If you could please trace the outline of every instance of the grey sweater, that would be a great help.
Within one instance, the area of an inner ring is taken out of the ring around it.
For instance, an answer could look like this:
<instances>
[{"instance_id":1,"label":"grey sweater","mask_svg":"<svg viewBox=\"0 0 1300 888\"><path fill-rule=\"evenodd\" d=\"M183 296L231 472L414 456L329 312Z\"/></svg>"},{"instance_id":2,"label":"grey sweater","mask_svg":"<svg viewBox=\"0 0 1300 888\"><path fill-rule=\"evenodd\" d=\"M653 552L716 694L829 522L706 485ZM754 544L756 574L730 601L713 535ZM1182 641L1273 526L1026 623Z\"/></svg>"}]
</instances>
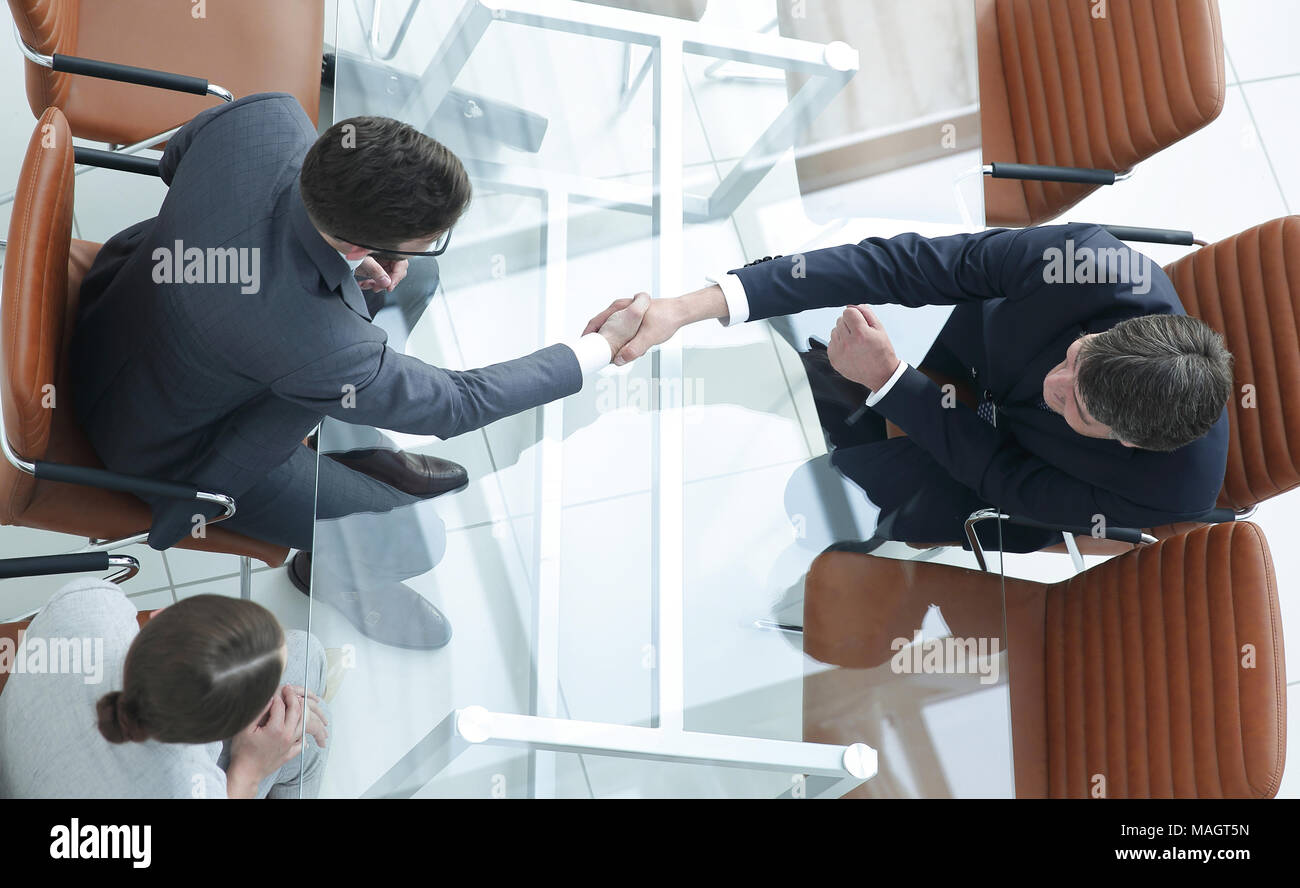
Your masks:
<instances>
[{"instance_id":1,"label":"grey sweater","mask_svg":"<svg viewBox=\"0 0 1300 888\"><path fill-rule=\"evenodd\" d=\"M102 695L122 688L123 666L128 649L138 630L136 610L116 585L99 579L80 579L61 588L33 620L20 647L0 646L0 667L11 673L0 697L0 798L226 798L226 776L217 763L222 743L192 745L155 742L112 744L104 739L97 729L96 702Z\"/></svg>"}]
</instances>

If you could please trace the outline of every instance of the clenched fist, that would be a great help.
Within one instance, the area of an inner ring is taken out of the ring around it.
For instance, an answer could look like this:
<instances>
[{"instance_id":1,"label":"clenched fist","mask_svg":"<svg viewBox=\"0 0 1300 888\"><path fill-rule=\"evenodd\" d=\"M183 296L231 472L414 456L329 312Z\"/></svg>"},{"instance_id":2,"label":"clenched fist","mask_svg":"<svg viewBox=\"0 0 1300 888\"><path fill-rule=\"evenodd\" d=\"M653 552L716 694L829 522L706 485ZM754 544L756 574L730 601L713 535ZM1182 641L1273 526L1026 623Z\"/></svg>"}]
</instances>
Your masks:
<instances>
[{"instance_id":1,"label":"clenched fist","mask_svg":"<svg viewBox=\"0 0 1300 888\"><path fill-rule=\"evenodd\" d=\"M876 391L886 383L900 364L883 326L870 307L870 305L847 306L832 332L828 353L831 364L842 376Z\"/></svg>"}]
</instances>

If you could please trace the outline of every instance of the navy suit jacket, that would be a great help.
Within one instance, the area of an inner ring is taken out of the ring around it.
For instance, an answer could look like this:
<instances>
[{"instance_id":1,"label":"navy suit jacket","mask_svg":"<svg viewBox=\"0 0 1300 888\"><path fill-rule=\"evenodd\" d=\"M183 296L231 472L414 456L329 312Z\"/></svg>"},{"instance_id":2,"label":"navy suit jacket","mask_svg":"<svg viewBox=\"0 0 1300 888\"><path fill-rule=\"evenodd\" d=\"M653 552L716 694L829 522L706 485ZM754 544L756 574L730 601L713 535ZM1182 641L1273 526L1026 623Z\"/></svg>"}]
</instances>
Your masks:
<instances>
[{"instance_id":1,"label":"navy suit jacket","mask_svg":"<svg viewBox=\"0 0 1300 888\"><path fill-rule=\"evenodd\" d=\"M327 415L345 422L448 438L578 391L583 386L580 365L571 348L557 344L518 359L464 372L443 370L387 347L385 331L371 323L369 306L346 261L318 233L308 218L297 182L302 160L318 134L296 99L284 93L256 94L201 112L169 140L159 168L169 189L158 215L114 235L102 248L81 287L81 305L71 358L78 417L102 461L112 470L191 484L238 498L296 452L305 436ZM257 257L260 279L254 293L239 282L167 282L157 259L174 254L179 251L232 248ZM154 501L151 546L171 546L191 530L191 514L204 510L192 502Z\"/></svg>"},{"instance_id":2,"label":"navy suit jacket","mask_svg":"<svg viewBox=\"0 0 1300 888\"><path fill-rule=\"evenodd\" d=\"M895 303L909 306L978 304L983 331L961 356L970 365L977 392L987 392L998 408L996 428L963 405L945 408L939 386L912 366L874 407L936 460L954 478L1003 511L1050 523L1091 526L1098 514L1110 525L1144 527L1197 518L1214 507L1226 472L1228 425L1226 409L1207 435L1170 453L1128 448L1115 441L1081 436L1061 416L1038 408L1044 379L1079 334L1103 332L1124 319L1151 314L1186 314L1164 270L1096 225L1072 224L927 238L913 233L803 253L804 275L796 278L792 255L733 270L743 283L753 320L810 309L864 303ZM1146 262L1147 287L1133 283L1048 282L1044 258L1050 247L1066 252L1068 240L1078 249L1121 251L1115 258Z\"/></svg>"}]
</instances>

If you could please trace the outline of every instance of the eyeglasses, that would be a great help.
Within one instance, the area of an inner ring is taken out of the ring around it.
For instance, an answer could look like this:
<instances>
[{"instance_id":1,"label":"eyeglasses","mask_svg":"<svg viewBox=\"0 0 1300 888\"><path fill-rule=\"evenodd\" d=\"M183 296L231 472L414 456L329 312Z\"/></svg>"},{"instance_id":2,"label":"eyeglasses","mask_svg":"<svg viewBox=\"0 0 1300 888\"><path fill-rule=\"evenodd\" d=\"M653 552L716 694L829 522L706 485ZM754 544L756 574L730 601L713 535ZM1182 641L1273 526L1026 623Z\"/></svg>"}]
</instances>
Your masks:
<instances>
[{"instance_id":1,"label":"eyeglasses","mask_svg":"<svg viewBox=\"0 0 1300 888\"><path fill-rule=\"evenodd\" d=\"M372 252L372 256L378 260L391 259L395 260L407 257L434 257L442 255L449 246L451 231L449 228L435 241L433 250L427 251L403 251L369 246L341 236L335 236L337 239Z\"/></svg>"}]
</instances>

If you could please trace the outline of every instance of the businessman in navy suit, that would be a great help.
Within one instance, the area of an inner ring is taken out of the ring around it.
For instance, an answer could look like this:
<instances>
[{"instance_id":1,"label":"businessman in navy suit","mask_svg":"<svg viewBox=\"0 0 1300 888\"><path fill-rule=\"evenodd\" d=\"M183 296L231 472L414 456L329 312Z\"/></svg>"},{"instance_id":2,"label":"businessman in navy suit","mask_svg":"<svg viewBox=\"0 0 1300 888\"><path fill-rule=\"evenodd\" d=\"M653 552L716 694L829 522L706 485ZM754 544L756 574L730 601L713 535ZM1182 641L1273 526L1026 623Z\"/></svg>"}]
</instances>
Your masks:
<instances>
[{"instance_id":1,"label":"businessman in navy suit","mask_svg":"<svg viewBox=\"0 0 1300 888\"><path fill-rule=\"evenodd\" d=\"M1214 507L1225 474L1228 443L1226 404L1232 389L1231 357L1215 330L1187 316L1169 279L1158 266L1095 225L1074 224L928 238L914 234L759 260L720 276L713 285L678 298L654 300L637 334L614 361L631 360L687 323L714 317L729 325L817 308L845 306L826 353L803 356L836 468L861 486L880 511L876 536L919 543L961 539L964 519L985 506L1056 525L1145 527L1197 518ZM897 358L871 304L956 306L920 371ZM1055 534L1032 528L1002 527L1003 550L1031 551L1051 542ZM906 437L884 438L885 418L900 426ZM592 321L593 328L629 302L621 299ZM965 404L956 395L962 387L975 393ZM931 376L963 385L941 386Z\"/></svg>"}]
</instances>

